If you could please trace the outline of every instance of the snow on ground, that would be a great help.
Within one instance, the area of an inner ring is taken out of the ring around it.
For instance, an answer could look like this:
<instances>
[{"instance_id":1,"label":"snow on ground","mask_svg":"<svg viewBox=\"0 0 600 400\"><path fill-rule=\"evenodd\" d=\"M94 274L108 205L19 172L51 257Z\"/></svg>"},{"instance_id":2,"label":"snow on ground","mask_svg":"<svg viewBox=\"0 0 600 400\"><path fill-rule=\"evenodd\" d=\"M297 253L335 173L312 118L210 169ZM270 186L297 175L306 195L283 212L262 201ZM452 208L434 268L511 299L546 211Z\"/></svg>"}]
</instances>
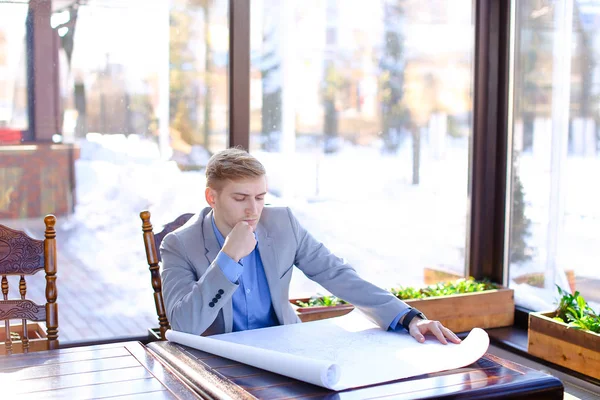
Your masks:
<instances>
[{"instance_id":1,"label":"snow on ground","mask_svg":"<svg viewBox=\"0 0 600 400\"><path fill-rule=\"evenodd\" d=\"M424 153L420 185L412 186L411 153L404 148L399 155L382 155L377 148L347 147L342 151L328 156L300 153L289 156L273 153L254 153L264 163L269 175L269 189L285 196L280 200L291 206L304 226L333 251L351 262L363 277L381 286L423 284L423 267L439 267L460 272L464 267L465 232L467 204L467 156L457 153L445 160L433 161ZM285 195L286 181L291 183L291 195ZM317 176L316 160L320 163ZM286 162L295 168L286 168ZM441 174L440 179L431 178Z\"/></svg>"},{"instance_id":2,"label":"snow on ground","mask_svg":"<svg viewBox=\"0 0 600 400\"><path fill-rule=\"evenodd\" d=\"M266 200L269 204L290 206L303 225L336 254L347 259L365 279L385 288L399 285L422 285L425 267L464 273L468 210L468 142L463 139L449 140L443 153L434 154L425 139L421 155L420 185L412 185L412 153L410 139L404 142L396 154L382 154L377 144L372 147L345 145L338 152L328 155L311 148L299 148L291 155L262 152L253 153L266 165L270 192ZM205 181L203 171L180 171L174 162L162 160L155 143L137 136L91 134L81 143L81 157L76 162L76 208L72 215L60 217L57 226L60 283L59 290L61 339L68 341L144 334L144 330L157 324L142 238L140 214L144 209L151 212L155 232L182 213L196 212L205 207L204 194ZM578 279L595 278L587 286L596 297L600 296L598 260L600 256L600 208L600 187L592 180L600 175L600 159L581 159L570 157L565 167L565 217L558 255L558 266L563 269L573 269ZM534 250L533 260L510 268L510 277L546 270L546 233L549 215L549 170L543 168L532 154L523 154L520 159L520 173L525 193L526 213L532 222L528 243ZM536 310L551 310L557 297L555 288L547 290L511 281L517 304ZM295 270L290 296L299 297L327 292ZM41 220L14 221L35 237L43 236ZM43 284L31 288L36 301L43 299Z\"/></svg>"},{"instance_id":3,"label":"snow on ground","mask_svg":"<svg viewBox=\"0 0 600 400\"><path fill-rule=\"evenodd\" d=\"M204 178L200 172L182 173L173 162L161 161L155 144L140 140L135 136L108 135L93 137L89 141L81 141L81 158L76 161L76 208L73 214L59 219L57 236L60 240L61 251L59 255L69 260L69 265L62 265L64 280L69 278L67 269L80 264L85 271L93 271L93 279L112 294L118 294L113 300L100 302L90 313L95 313L96 317L119 321L134 319L139 320L137 330L129 324L119 330L117 336L124 336L144 333L145 329L156 326L157 322L148 269L142 238L140 211L150 210L156 233L160 231L163 224L175 218L184 211L195 212L203 207ZM77 336L82 328L63 324L61 330L66 333L69 340L83 339ZM77 292L68 289L61 292L61 301L76 301ZM90 315L90 325L93 319Z\"/></svg>"},{"instance_id":4,"label":"snow on ground","mask_svg":"<svg viewBox=\"0 0 600 400\"><path fill-rule=\"evenodd\" d=\"M346 145L337 153L325 156L318 150L300 149L291 155L262 152L253 153L266 165L270 192L267 203L290 206L304 226L335 253L345 258L367 279L383 287L423 284L423 268L432 267L461 273L464 269L468 204L468 143L466 139L450 140L442 156L430 152L426 140L421 154L420 185L412 185L412 153L410 141L406 141L396 154L381 154L379 146L365 147ZM123 263L145 264L141 237L139 211L151 210L155 230L184 212L196 212L205 206L203 171L180 171L174 163L160 160L156 144L133 135L91 135L82 144L81 158L76 162L77 196L76 212L65 222L65 229L78 231L70 239L70 246L84 254L89 253L90 237L95 237L107 251L94 252L94 259L115 284L122 282L145 289L149 284L145 275L136 282L130 282L128 268L121 268ZM569 162L566 173L579 179L566 179L567 203L564 242L560 242L560 260L567 260L579 276L598 277L598 267L594 264L600 257L600 239L597 234L600 222L600 189L589 180L600 175L600 159L582 159ZM521 178L523 182L528 215L532 220L532 233L528 243L537 250L534 259L526 264L511 266L511 276L544 270L545 233L548 216L548 187L543 185L549 172L539 169L530 153L521 157ZM555 293L520 284L517 298L537 309L551 308ZM297 296L326 291L296 271L290 295Z\"/></svg>"}]
</instances>

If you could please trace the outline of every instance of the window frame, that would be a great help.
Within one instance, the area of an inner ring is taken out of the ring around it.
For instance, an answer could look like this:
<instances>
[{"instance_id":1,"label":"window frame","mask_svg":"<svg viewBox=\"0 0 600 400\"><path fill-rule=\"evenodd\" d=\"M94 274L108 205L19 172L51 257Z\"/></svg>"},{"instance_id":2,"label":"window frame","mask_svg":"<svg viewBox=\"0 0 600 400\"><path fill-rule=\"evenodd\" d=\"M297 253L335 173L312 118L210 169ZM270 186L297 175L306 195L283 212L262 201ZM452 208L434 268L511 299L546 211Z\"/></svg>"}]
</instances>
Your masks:
<instances>
[{"instance_id":1,"label":"window frame","mask_svg":"<svg viewBox=\"0 0 600 400\"><path fill-rule=\"evenodd\" d=\"M229 146L234 147L238 146L248 150L250 138L250 25L251 21L250 8L251 0L240 1L236 0L229 0L229 84Z\"/></svg>"},{"instance_id":2,"label":"window frame","mask_svg":"<svg viewBox=\"0 0 600 400\"><path fill-rule=\"evenodd\" d=\"M507 193L510 189L508 165L510 145L510 92L509 82L512 30L512 1L494 0L473 0L474 36L473 123L473 133L470 151L470 172L468 189L470 198L467 243L467 274L478 279L487 279L504 285L508 284L508 266L505 255L507 239ZM249 150L250 132L250 46L251 0L229 0L229 109L228 146L237 146ZM36 109L53 109L53 98L49 96L37 99ZM30 128L26 140L40 139L40 133L36 132L35 116L30 114ZM29 37L27 44L31 50L39 43L40 37ZM31 90L36 87L37 78L30 73L27 80ZM31 66L43 60L30 56L29 62ZM29 71L36 70L30 66Z\"/></svg>"},{"instance_id":3,"label":"window frame","mask_svg":"<svg viewBox=\"0 0 600 400\"><path fill-rule=\"evenodd\" d=\"M508 283L505 263L506 201L507 190L511 189L507 184L509 89L509 69L511 22L511 1L495 0L473 0L475 22L473 100L473 134L470 152L470 164L469 189L470 195L469 232L466 239L468 250L467 275L480 279L487 279L504 285ZM249 149L250 123L249 119L250 55L250 0L242 1L230 0L230 122L229 145Z\"/></svg>"},{"instance_id":4,"label":"window frame","mask_svg":"<svg viewBox=\"0 0 600 400\"><path fill-rule=\"evenodd\" d=\"M487 279L504 285L508 285L508 266L506 262L505 249L507 227L506 198L511 186L506 183L509 176L507 165L508 159L510 96L509 85L511 25L511 13L512 1L492 0L474 0L475 40L473 115L473 133L471 161L470 192L471 199L470 218L468 273L478 279Z\"/></svg>"}]
</instances>

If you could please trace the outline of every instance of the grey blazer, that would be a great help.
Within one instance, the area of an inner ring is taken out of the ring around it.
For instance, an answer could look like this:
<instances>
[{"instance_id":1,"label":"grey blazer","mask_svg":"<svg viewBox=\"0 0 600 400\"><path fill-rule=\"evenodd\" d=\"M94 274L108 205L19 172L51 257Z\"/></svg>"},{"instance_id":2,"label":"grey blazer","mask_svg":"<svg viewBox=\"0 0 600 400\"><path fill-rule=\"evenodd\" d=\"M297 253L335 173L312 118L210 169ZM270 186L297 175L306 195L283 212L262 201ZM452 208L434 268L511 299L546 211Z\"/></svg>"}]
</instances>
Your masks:
<instances>
[{"instance_id":1,"label":"grey blazer","mask_svg":"<svg viewBox=\"0 0 600 400\"><path fill-rule=\"evenodd\" d=\"M360 278L354 269L342 259L335 256L326 247L311 236L299 223L289 208L277 207L265 207L256 229L259 252L263 263L275 313L281 325L300 322L289 302L289 289L293 266L297 267L309 278L321 285L333 294L355 305L383 329L387 329L396 316L409 306L390 293ZM212 210L208 207L193 217L183 226L165 237L161 245L163 294L168 318L173 329L200 335L208 335L231 332L233 321L232 296L239 285L229 281L215 261L220 249L212 227ZM221 297L214 303L217 293Z\"/></svg>"}]
</instances>

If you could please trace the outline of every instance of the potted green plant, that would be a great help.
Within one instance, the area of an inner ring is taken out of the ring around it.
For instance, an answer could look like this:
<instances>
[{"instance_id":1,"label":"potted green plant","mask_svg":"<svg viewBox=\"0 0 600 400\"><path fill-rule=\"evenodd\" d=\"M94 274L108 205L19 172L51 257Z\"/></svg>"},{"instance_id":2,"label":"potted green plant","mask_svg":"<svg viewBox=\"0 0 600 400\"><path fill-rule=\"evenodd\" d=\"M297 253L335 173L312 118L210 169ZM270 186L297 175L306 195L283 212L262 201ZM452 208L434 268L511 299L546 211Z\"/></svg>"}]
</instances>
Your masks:
<instances>
[{"instance_id":1,"label":"potted green plant","mask_svg":"<svg viewBox=\"0 0 600 400\"><path fill-rule=\"evenodd\" d=\"M600 380L600 317L589 306L584 298L577 291L573 294L568 293L557 286L560 297L557 309L550 312L533 312L529 314L528 341L528 352L547 361L554 363Z\"/></svg>"},{"instance_id":2,"label":"potted green plant","mask_svg":"<svg viewBox=\"0 0 600 400\"><path fill-rule=\"evenodd\" d=\"M410 305L420 310L430 319L438 320L455 332L465 332L475 327L486 328L492 328L512 325L514 321L514 291L487 281L477 281L472 278L455 280L450 282L442 282L421 288L399 286L388 290L393 294ZM303 322L335 317L346 314L352 310L353 306L334 296L324 296L318 295L311 298L297 299L290 300L300 318Z\"/></svg>"},{"instance_id":3,"label":"potted green plant","mask_svg":"<svg viewBox=\"0 0 600 400\"><path fill-rule=\"evenodd\" d=\"M331 295L322 295L318 294L318 295L307 298L291 299L290 302L295 309L301 321L305 322L335 317L347 314L354 309L354 306L335 296Z\"/></svg>"},{"instance_id":4,"label":"potted green plant","mask_svg":"<svg viewBox=\"0 0 600 400\"><path fill-rule=\"evenodd\" d=\"M423 312L428 318L438 320L447 327L456 332L465 332L477 327L486 329L513 325L514 319L514 291L485 280L478 281L471 277L445 282L441 282L421 288L399 286L389 290L400 299Z\"/></svg>"},{"instance_id":5,"label":"potted green plant","mask_svg":"<svg viewBox=\"0 0 600 400\"><path fill-rule=\"evenodd\" d=\"M394 295L402 300L418 299L468 293L484 292L485 291L498 289L500 286L486 280L478 281L471 277L466 279L462 278L447 282L439 282L422 288L404 287L392 288L390 290Z\"/></svg>"}]
</instances>

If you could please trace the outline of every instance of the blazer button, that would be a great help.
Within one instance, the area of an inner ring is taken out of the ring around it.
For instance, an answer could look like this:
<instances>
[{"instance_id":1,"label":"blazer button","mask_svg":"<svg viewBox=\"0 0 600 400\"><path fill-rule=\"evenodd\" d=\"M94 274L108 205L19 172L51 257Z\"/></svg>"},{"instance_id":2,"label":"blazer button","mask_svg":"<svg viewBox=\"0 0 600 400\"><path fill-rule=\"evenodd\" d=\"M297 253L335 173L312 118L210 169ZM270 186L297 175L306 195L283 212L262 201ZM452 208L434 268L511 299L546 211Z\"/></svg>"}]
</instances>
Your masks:
<instances>
[{"instance_id":1,"label":"blazer button","mask_svg":"<svg viewBox=\"0 0 600 400\"><path fill-rule=\"evenodd\" d=\"M224 294L224 291L221 289L219 289L218 292L218 294L222 294L220 295Z\"/></svg>"},{"instance_id":2,"label":"blazer button","mask_svg":"<svg viewBox=\"0 0 600 400\"><path fill-rule=\"evenodd\" d=\"M214 298L212 300L213 303L217 303L218 301L218 299Z\"/></svg>"},{"instance_id":3,"label":"blazer button","mask_svg":"<svg viewBox=\"0 0 600 400\"><path fill-rule=\"evenodd\" d=\"M218 292L215 296L216 299L220 299L221 298L221 294L218 294Z\"/></svg>"},{"instance_id":4,"label":"blazer button","mask_svg":"<svg viewBox=\"0 0 600 400\"><path fill-rule=\"evenodd\" d=\"M211 308L214 307L215 304L212 302L210 303L209 304L209 305Z\"/></svg>"}]
</instances>

